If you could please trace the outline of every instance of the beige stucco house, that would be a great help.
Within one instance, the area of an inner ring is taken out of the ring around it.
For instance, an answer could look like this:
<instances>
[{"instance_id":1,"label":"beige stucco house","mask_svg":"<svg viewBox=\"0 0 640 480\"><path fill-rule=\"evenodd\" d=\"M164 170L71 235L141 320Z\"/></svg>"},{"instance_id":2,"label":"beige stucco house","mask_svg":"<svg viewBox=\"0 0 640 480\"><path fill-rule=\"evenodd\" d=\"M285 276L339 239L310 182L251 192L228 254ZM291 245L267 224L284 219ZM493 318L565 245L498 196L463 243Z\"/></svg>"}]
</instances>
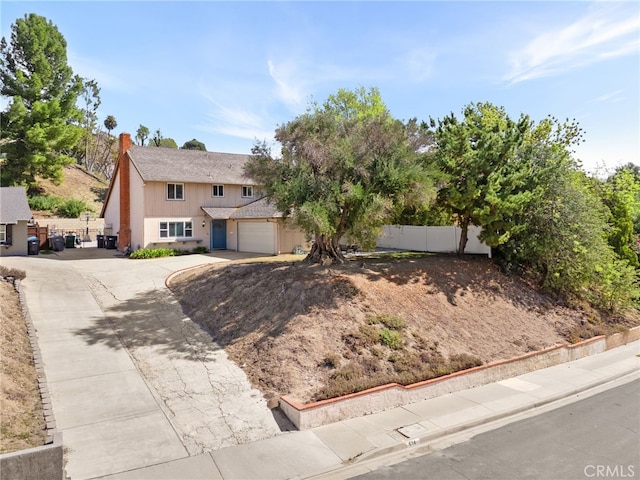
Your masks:
<instances>
[{"instance_id":1,"label":"beige stucco house","mask_svg":"<svg viewBox=\"0 0 640 480\"><path fill-rule=\"evenodd\" d=\"M32 213L28 204L25 187L0 187L0 256L21 255L28 255L28 223L32 218Z\"/></svg>"},{"instance_id":2,"label":"beige stucco house","mask_svg":"<svg viewBox=\"0 0 640 480\"><path fill-rule=\"evenodd\" d=\"M298 246L306 248L305 233L285 227L281 214L264 197L258 185L244 173L244 166L249 157L244 155L132 145L129 133L122 133L119 139L119 157L101 214L105 222L105 235L118 235L117 248L122 250L129 244L132 250L142 248L167 248L190 249L200 245L208 249L221 249L270 254L290 253Z\"/></svg>"}]
</instances>

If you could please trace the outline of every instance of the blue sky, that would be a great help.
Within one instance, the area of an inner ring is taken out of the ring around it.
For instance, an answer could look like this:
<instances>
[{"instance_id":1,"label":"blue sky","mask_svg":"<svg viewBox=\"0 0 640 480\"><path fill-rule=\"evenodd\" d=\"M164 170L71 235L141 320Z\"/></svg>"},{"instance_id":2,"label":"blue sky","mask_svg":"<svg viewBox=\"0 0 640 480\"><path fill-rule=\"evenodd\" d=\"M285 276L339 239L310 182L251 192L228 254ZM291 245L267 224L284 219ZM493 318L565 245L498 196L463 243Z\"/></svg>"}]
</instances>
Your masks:
<instances>
[{"instance_id":1,"label":"blue sky","mask_svg":"<svg viewBox=\"0 0 640 480\"><path fill-rule=\"evenodd\" d=\"M490 102L504 107L514 119L524 112L539 121L548 115L579 120L587 140L575 152L589 172L630 162L640 164L640 2L481 2L397 2L330 2L282 1L242 2L96 1L38 2L2 0L0 26L3 37L10 37L10 24L27 13L37 13L52 21L66 39L69 63L78 75L96 80L101 88L100 120L112 114L118 122L117 132L127 131L134 135L140 123L182 144L195 137L213 151L248 153L256 140L272 141L275 128L303 113L312 99L321 101L340 88L377 87L392 114L397 118L426 120L460 112L470 102Z\"/></svg>"}]
</instances>

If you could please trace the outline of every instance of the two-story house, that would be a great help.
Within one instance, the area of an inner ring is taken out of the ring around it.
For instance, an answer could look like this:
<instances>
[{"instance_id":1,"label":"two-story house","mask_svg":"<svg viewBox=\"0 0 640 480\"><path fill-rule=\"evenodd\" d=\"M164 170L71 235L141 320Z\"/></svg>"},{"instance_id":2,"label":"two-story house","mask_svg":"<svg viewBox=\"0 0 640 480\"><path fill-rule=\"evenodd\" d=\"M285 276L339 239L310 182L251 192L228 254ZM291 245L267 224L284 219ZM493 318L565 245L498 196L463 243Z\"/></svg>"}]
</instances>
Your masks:
<instances>
[{"instance_id":1,"label":"two-story house","mask_svg":"<svg viewBox=\"0 0 640 480\"><path fill-rule=\"evenodd\" d=\"M287 228L280 213L264 197L259 186L244 173L244 165L250 156L242 155L156 147L144 147L132 145L130 135L123 132L119 138L119 151L118 162L105 201L101 215L105 221L105 233L118 236L118 249L122 250L129 244L131 249L164 247L186 249L201 246L211 249L221 249L270 254L290 253L298 246L306 248L307 243L304 232Z\"/></svg>"}]
</instances>

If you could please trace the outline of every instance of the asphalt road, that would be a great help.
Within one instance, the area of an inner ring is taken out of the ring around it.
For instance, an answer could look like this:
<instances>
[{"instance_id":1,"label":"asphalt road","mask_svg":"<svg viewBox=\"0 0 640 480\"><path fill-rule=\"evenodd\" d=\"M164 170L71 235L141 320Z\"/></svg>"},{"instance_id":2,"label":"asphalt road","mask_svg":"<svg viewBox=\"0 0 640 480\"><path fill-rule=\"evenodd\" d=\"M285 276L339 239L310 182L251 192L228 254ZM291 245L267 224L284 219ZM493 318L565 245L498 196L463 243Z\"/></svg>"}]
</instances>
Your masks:
<instances>
[{"instance_id":1,"label":"asphalt road","mask_svg":"<svg viewBox=\"0 0 640 480\"><path fill-rule=\"evenodd\" d=\"M485 479L536 479L553 480L621 478L626 479L640 479L640 379L630 382L569 405L479 435L466 442L390 466L382 467L375 471L355 478L363 480L402 479L468 480Z\"/></svg>"}]
</instances>

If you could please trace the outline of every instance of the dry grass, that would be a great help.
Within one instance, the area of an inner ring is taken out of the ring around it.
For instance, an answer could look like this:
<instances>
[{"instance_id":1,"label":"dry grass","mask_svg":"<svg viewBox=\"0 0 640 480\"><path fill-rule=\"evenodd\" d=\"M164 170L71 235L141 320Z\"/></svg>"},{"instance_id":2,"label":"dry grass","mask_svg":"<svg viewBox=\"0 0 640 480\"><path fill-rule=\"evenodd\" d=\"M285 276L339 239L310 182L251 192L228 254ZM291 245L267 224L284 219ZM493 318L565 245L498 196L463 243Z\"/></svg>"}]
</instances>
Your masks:
<instances>
[{"instance_id":1,"label":"dry grass","mask_svg":"<svg viewBox=\"0 0 640 480\"><path fill-rule=\"evenodd\" d=\"M25 322L13 284L5 281L0 281L0 320L1 324L0 341L0 362L2 378L0 385L0 454L43 445L46 438L45 422L37 379L37 375L33 361L33 354Z\"/></svg>"},{"instance_id":2,"label":"dry grass","mask_svg":"<svg viewBox=\"0 0 640 480\"><path fill-rule=\"evenodd\" d=\"M251 262L207 266L173 277L171 287L189 316L209 328L214 338L245 371L252 382L269 400L286 394L303 403L388 382L410 383L482 363L511 358L532 351L574 340L587 322L609 332L640 323L637 312L627 317L603 319L598 312L569 308L540 293L518 278L504 276L493 263L484 257L431 256L408 254L403 256L351 257L347 264L328 267L307 264L288 258L255 259Z\"/></svg>"}]
</instances>

